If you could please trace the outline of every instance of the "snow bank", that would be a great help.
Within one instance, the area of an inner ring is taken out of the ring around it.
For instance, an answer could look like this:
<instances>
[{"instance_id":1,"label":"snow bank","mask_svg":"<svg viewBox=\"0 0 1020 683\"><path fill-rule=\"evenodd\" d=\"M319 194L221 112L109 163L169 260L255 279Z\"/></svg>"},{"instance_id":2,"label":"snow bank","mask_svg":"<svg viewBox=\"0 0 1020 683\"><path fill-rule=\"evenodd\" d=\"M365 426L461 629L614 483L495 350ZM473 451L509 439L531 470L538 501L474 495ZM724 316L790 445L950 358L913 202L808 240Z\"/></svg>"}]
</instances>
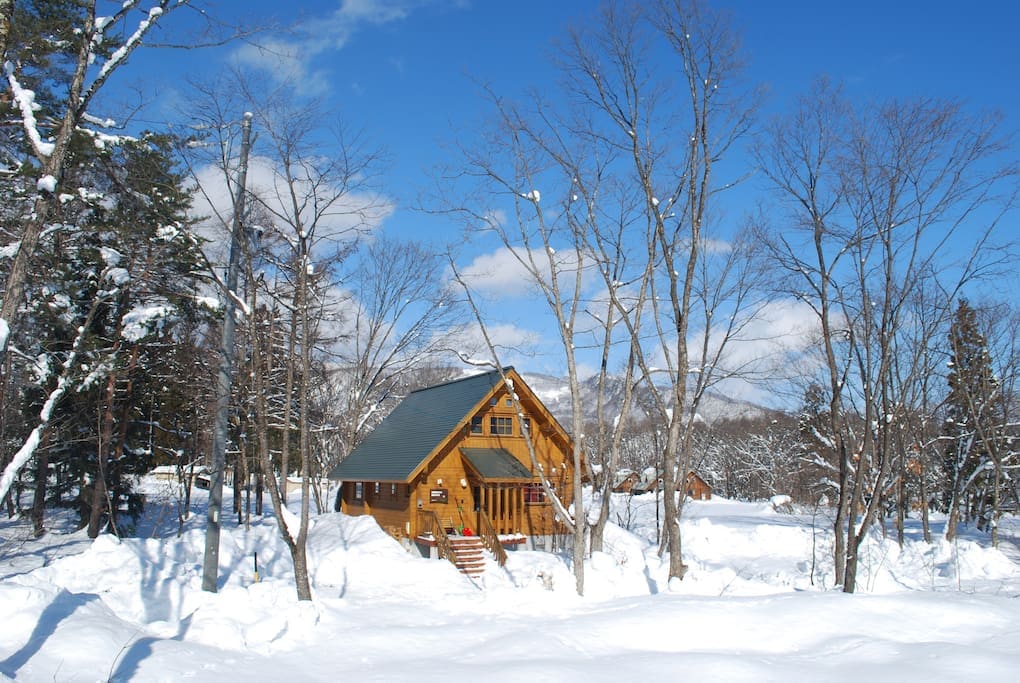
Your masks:
<instances>
[{"instance_id":1,"label":"snow bank","mask_svg":"<svg viewBox=\"0 0 1020 683\"><path fill-rule=\"evenodd\" d=\"M687 504L683 525L688 573L684 581L668 585L666 561L657 554L654 508L638 497L614 499L615 518L630 527L608 526L603 549L585 561L585 598L577 597L568 556L528 551L511 552L505 569L490 563L481 579L469 580L448 563L421 558L384 533L371 518L319 515L309 533L308 557L315 601L303 604L296 600L289 555L271 518L254 518L249 530L229 523L223 527L217 594L201 591L205 491L194 491L196 507L177 537L175 485L151 480L144 486L151 504L139 530L152 537L119 539L107 534L90 543L81 533L52 533L40 541L20 535L19 522L0 523L1 560L30 557L10 564L0 581L0 675L25 680L264 680L281 677L315 680L354 676L388 680L518 680L597 681L633 677L703 676L713 680L891 680L937 676L944 681L1011 677L1020 663L1020 603L1002 597L1020 595L1020 571L1008 557L975 537L926 545L913 533L902 549L890 539L868 539L861 559L861 595L847 596L832 588L828 519L776 513L770 503L749 504L720 500ZM1004 524L1004 531L1015 540L1016 525ZM261 580L255 581L255 553Z\"/></svg>"}]
</instances>

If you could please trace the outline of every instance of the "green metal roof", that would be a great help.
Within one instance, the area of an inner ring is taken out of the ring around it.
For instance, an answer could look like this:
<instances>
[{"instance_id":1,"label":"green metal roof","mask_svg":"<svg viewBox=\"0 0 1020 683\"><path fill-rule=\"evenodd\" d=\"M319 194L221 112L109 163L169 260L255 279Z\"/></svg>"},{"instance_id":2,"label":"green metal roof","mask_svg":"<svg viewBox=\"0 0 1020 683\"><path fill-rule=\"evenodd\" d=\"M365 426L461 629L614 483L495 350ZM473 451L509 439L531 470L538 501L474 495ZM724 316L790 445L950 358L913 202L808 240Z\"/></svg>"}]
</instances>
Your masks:
<instances>
[{"instance_id":1,"label":"green metal roof","mask_svg":"<svg viewBox=\"0 0 1020 683\"><path fill-rule=\"evenodd\" d=\"M412 392L396 407L354 451L330 472L329 479L348 481L407 481L415 470L450 433L469 420L475 407L501 382L499 371L494 371L453 381Z\"/></svg>"},{"instance_id":2,"label":"green metal roof","mask_svg":"<svg viewBox=\"0 0 1020 683\"><path fill-rule=\"evenodd\" d=\"M478 474L485 480L525 480L530 481L534 478L531 472L519 461L505 449L495 448L460 448L461 452Z\"/></svg>"}]
</instances>

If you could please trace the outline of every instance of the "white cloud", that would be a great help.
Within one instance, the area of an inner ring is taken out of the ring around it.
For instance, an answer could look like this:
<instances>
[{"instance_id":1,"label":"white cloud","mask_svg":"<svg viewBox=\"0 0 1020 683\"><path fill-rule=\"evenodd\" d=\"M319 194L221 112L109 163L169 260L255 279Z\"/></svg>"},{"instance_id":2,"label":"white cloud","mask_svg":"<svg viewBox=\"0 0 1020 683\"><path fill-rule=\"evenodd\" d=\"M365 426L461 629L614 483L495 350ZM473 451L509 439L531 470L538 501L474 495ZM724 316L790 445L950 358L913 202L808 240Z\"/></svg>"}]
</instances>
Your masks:
<instances>
[{"instance_id":1,"label":"white cloud","mask_svg":"<svg viewBox=\"0 0 1020 683\"><path fill-rule=\"evenodd\" d=\"M269 75L274 81L292 83L299 93L311 96L326 93L330 88L329 79L324 70L312 68L313 59L322 49L313 49L312 45L301 41L289 42L279 40L263 41L257 45L247 44L237 49L232 58L238 64Z\"/></svg>"},{"instance_id":2,"label":"white cloud","mask_svg":"<svg viewBox=\"0 0 1020 683\"><path fill-rule=\"evenodd\" d=\"M733 398L773 407L788 407L789 397L784 393L794 381L817 369L819 361L818 353L819 325L817 316L807 304L793 299L779 299L762 303L754 312L740 317L733 333L712 369L714 375L712 390ZM647 349L651 365L666 368L664 350L654 335L648 343L656 345ZM726 332L722 324L715 324L711 329L710 355L717 351ZM691 332L687 347L694 355L701 347L704 326ZM691 358L691 368L696 369L702 365L699 355Z\"/></svg>"},{"instance_id":3,"label":"white cloud","mask_svg":"<svg viewBox=\"0 0 1020 683\"><path fill-rule=\"evenodd\" d=\"M754 315L743 322L736 337L729 341L720 359L721 372L734 374L720 383L715 389L732 398L745 400L761 405L784 408L789 399L785 394L790 382L814 370L819 360L813 351L817 349L819 336L819 324L817 314L807 304L791 299L780 299L765 303Z\"/></svg>"},{"instance_id":4,"label":"white cloud","mask_svg":"<svg viewBox=\"0 0 1020 683\"><path fill-rule=\"evenodd\" d=\"M486 294L507 297L522 296L534 291L535 283L525 267L509 248L502 247L493 252L476 256L460 273L462 279L472 288Z\"/></svg>"},{"instance_id":5,"label":"white cloud","mask_svg":"<svg viewBox=\"0 0 1020 683\"><path fill-rule=\"evenodd\" d=\"M415 11L428 5L445 4L462 9L465 5L462 1L436 0L340 0L338 7L329 14L305 21L294 30L295 39L289 41L277 39L262 42L257 45L246 45L236 51L234 57L238 63L266 72L279 81L291 82L303 94L320 94L329 88L329 80L324 70L312 68L316 58L324 53L343 49L357 33L369 28L406 20Z\"/></svg>"},{"instance_id":6,"label":"white cloud","mask_svg":"<svg viewBox=\"0 0 1020 683\"><path fill-rule=\"evenodd\" d=\"M526 329L510 323L495 323L486 325L485 333L495 348L502 365L515 365L519 367L527 367L534 364L534 354L541 340L541 335L534 331ZM463 327L453 336L457 341L454 351L463 358L482 359L490 363L492 359L481 328L476 322Z\"/></svg>"},{"instance_id":7,"label":"white cloud","mask_svg":"<svg viewBox=\"0 0 1020 683\"><path fill-rule=\"evenodd\" d=\"M315 218L315 236L320 252L328 248L329 243L353 237L353 231L374 231L396 208L387 197L371 193L354 191L346 194L325 212L317 217L311 216L313 202L308 202L302 219L307 226ZM196 172L196 182L201 191L197 193L191 214L207 218L198 227L199 234L208 239L207 256L215 263L226 263L229 221L232 215L233 197L221 169L209 164ZM270 210L288 217L292 212L286 189L286 182L278 167L268 157L252 156L248 165L247 189L250 193L258 195ZM329 199L339 191L336 187L325 185L313 185L311 181L297 180L296 184L298 196L310 196L313 191L322 199ZM277 230L284 239L294 238L294 228L278 220L276 225L266 225L260 227Z\"/></svg>"},{"instance_id":8,"label":"white cloud","mask_svg":"<svg viewBox=\"0 0 1020 683\"><path fill-rule=\"evenodd\" d=\"M461 277L471 288L482 294L498 298L518 297L536 293L536 282L532 270L538 270L537 276L548 282L552 261L560 277L564 295L567 296L574 283L574 275L579 261L577 253L571 249L553 250L548 253L538 250L530 251L521 247L501 247L492 252L478 255L467 265L460 270ZM582 287L587 287L593 280L593 273L583 275Z\"/></svg>"},{"instance_id":9,"label":"white cloud","mask_svg":"<svg viewBox=\"0 0 1020 683\"><path fill-rule=\"evenodd\" d=\"M702 248L706 253L713 254L727 254L731 252L733 248L732 244L727 241L707 238L702 241Z\"/></svg>"}]
</instances>

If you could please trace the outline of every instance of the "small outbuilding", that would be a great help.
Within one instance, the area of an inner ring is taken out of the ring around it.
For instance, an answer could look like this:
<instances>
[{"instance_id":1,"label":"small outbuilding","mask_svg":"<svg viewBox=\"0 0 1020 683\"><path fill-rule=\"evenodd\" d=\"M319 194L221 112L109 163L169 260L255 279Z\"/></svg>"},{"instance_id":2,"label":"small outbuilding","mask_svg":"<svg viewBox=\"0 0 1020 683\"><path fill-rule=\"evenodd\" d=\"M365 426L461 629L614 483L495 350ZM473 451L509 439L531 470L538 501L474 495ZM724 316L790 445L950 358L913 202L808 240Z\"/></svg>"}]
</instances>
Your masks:
<instances>
[{"instance_id":1,"label":"small outbuilding","mask_svg":"<svg viewBox=\"0 0 1020 683\"><path fill-rule=\"evenodd\" d=\"M620 470L616 475L611 490L615 493L623 493L630 494L635 484L639 483L641 478L639 474L630 470Z\"/></svg>"},{"instance_id":2,"label":"small outbuilding","mask_svg":"<svg viewBox=\"0 0 1020 683\"><path fill-rule=\"evenodd\" d=\"M685 494L693 500L705 501L711 499L712 495L712 488L704 479L692 471L687 474L685 482Z\"/></svg>"}]
</instances>

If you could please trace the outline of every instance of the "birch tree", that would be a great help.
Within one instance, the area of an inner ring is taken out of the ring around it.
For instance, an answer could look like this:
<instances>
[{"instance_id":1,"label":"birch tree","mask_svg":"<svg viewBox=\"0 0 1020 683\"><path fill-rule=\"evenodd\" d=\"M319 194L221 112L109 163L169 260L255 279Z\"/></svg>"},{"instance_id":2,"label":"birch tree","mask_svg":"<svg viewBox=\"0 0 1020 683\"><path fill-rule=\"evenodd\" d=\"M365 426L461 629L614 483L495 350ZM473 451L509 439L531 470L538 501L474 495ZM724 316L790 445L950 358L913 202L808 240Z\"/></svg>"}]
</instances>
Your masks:
<instances>
[{"instance_id":1,"label":"birch tree","mask_svg":"<svg viewBox=\"0 0 1020 683\"><path fill-rule=\"evenodd\" d=\"M851 108L833 86L821 81L793 115L776 123L758 157L763 171L789 210L783 228L762 236L784 278L782 288L810 305L817 316L824 359L819 366L827 394L829 427L838 464L834 556L837 582L847 593L855 590L859 547L882 512L895 471L895 439L903 417L903 400L908 390L896 382L895 359L902 354L912 322L907 315L908 304L926 282L935 282L945 291L956 291L980 274L994 256L988 249L1003 208L1010 202L1009 183L1015 171L996 162L1003 149L993 118L968 115L957 103L931 100L893 101L859 109ZM967 230L968 237L962 257L952 258L949 246ZM903 375L916 383L925 373Z\"/></svg>"},{"instance_id":2,"label":"birch tree","mask_svg":"<svg viewBox=\"0 0 1020 683\"><path fill-rule=\"evenodd\" d=\"M741 67L735 39L726 18L697 2L659 2L646 11L623 4L607 6L592 34L577 34L572 41L574 87L600 122L600 133L629 167L624 177L634 193L646 250L641 269L649 310L641 323L641 307L616 307L631 338L651 337L654 345L639 345L636 359L641 378L653 399L657 419L665 425L660 464L663 473L665 549L669 551L669 578L681 579L685 574L679 520L684 499L673 494L689 466L694 422L703 392L728 372L723 361L728 343L738 337L741 324L749 319L744 311L749 280L736 275L739 249L730 249L720 262L708 247L716 193L739 178L719 182L713 174L715 165L747 130L756 96L739 85ZM723 305L729 308L728 322L718 327L713 319ZM663 55L659 64L652 55ZM710 269L722 268L709 277Z\"/></svg>"},{"instance_id":3,"label":"birch tree","mask_svg":"<svg viewBox=\"0 0 1020 683\"><path fill-rule=\"evenodd\" d=\"M339 271L360 239L386 212L385 202L372 188L373 173L380 156L339 123L332 129L321 124L323 112L313 104L295 103L287 87L267 88L257 86L257 79L240 77L234 85L253 113L260 138L254 145L249 170L250 202L261 214L259 232L272 237L273 250L260 254L267 275L261 283L278 283L264 294L281 313L289 345L284 360L287 377L280 423L281 461L278 477L269 475L276 470L269 456L267 430L272 428L263 394L267 384L261 379L255 386L260 461L278 517L280 534L292 554L298 598L311 600L306 549L314 465L312 454L313 416L312 393L313 371L325 341L340 331L346 296L338 286ZM294 443L301 480L300 514L296 520L288 510L286 480L290 467L288 461ZM273 355L264 349L254 366L258 372Z\"/></svg>"}]
</instances>

